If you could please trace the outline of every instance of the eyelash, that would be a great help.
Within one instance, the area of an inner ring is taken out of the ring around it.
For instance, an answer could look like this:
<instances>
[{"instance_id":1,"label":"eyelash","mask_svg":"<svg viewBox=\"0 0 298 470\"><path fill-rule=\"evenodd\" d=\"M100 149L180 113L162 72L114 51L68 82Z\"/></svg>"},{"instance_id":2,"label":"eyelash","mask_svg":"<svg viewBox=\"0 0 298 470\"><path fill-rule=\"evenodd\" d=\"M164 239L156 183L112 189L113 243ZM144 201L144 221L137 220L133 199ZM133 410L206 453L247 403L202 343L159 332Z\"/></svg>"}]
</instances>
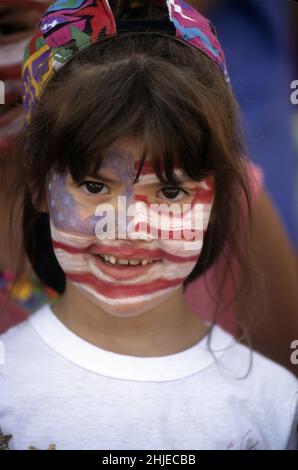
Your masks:
<instances>
[{"instance_id":1,"label":"eyelash","mask_svg":"<svg viewBox=\"0 0 298 470\"><path fill-rule=\"evenodd\" d=\"M87 186L88 185L92 184L95 185L107 186L103 183L95 181L84 181L77 186L82 187L85 189L88 194L100 194L100 192L96 192L88 191Z\"/></svg>"},{"instance_id":2,"label":"eyelash","mask_svg":"<svg viewBox=\"0 0 298 470\"><path fill-rule=\"evenodd\" d=\"M188 191L187 191L184 189L177 186L178 187L174 186L167 186L165 187L164 187L160 189L161 191L166 189L167 190L172 189L177 190L183 193L188 196L189 195ZM165 198L169 200L176 201L177 199L175 198ZM178 200L179 202L179 199Z\"/></svg>"},{"instance_id":3,"label":"eyelash","mask_svg":"<svg viewBox=\"0 0 298 470\"><path fill-rule=\"evenodd\" d=\"M100 185L103 187L104 185L107 189L107 187L108 186L101 182L91 181L84 181L77 186L82 187L83 187L87 193L87 194L91 195L96 194L101 194L101 192L100 191L96 192L89 191L87 185L93 184L94 185ZM173 189L178 190L188 196L189 196L189 192L183 188L182 188L178 186L166 186L162 188L160 188L160 191L165 190ZM178 199L175 198L164 198L166 199L174 201ZM108 193L104 193L102 194L106 194Z\"/></svg>"}]
</instances>

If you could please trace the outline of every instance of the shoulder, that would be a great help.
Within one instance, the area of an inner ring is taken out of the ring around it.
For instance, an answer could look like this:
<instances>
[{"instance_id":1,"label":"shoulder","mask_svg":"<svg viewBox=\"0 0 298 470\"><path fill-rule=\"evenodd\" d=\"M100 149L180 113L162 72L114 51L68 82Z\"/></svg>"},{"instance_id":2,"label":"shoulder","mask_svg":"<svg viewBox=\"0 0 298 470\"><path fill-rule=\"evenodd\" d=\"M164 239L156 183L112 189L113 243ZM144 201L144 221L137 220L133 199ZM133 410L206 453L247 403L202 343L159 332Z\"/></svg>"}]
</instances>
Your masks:
<instances>
[{"instance_id":1,"label":"shoulder","mask_svg":"<svg viewBox=\"0 0 298 470\"><path fill-rule=\"evenodd\" d=\"M33 326L33 319L45 315L49 308L49 306L45 305L22 322L10 328L4 333L0 335L0 349L1 353L0 362L0 376L13 369L18 370L16 369L22 370L22 367L26 368L26 365L30 364L32 359L36 360L41 354L43 346L43 342Z\"/></svg>"},{"instance_id":2,"label":"shoulder","mask_svg":"<svg viewBox=\"0 0 298 470\"><path fill-rule=\"evenodd\" d=\"M16 325L11 327L4 333L0 335L0 342L2 346L2 350L4 350L4 356L8 348L12 352L21 350L25 344L30 344L31 334L31 328L32 330L30 318L29 318Z\"/></svg>"},{"instance_id":3,"label":"shoulder","mask_svg":"<svg viewBox=\"0 0 298 470\"><path fill-rule=\"evenodd\" d=\"M266 429L268 434L272 431L271 438L279 442L285 441L284 447L294 448L297 444L298 404L298 379L285 368L259 353L251 350L246 346L234 340L232 336L224 332L225 337L230 339L230 346L226 348L224 353L215 366L217 379L221 384L222 390L225 390L228 396L233 398L234 407L242 414L248 413L252 418L252 422L259 422L261 429Z\"/></svg>"},{"instance_id":4,"label":"shoulder","mask_svg":"<svg viewBox=\"0 0 298 470\"><path fill-rule=\"evenodd\" d=\"M262 391L262 395L265 399L266 393L272 396L277 389L279 394L282 389L291 390L298 392L298 381L296 377L284 367L266 357L262 354L249 348L249 347L234 339L232 335L223 330L221 327L217 326L217 329L225 340L225 344L228 344L220 361L229 378L242 381L246 383L248 387L257 393L263 385L268 385Z\"/></svg>"},{"instance_id":5,"label":"shoulder","mask_svg":"<svg viewBox=\"0 0 298 470\"><path fill-rule=\"evenodd\" d=\"M5 348L15 348L16 345L19 351L24 345L25 342L28 347L28 341L31 339L32 333L31 317L29 317L16 325L11 327L5 332L0 335L0 341Z\"/></svg>"}]
</instances>

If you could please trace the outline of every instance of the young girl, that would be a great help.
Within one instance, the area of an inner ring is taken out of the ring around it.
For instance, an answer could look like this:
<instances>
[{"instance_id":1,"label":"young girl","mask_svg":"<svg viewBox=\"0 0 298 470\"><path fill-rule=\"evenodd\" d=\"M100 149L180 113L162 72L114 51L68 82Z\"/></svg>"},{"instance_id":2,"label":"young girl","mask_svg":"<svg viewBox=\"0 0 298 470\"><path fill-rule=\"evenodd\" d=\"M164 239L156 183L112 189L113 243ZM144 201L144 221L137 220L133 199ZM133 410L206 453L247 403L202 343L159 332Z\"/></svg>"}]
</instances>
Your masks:
<instances>
[{"instance_id":1,"label":"young girl","mask_svg":"<svg viewBox=\"0 0 298 470\"><path fill-rule=\"evenodd\" d=\"M228 246L244 261L241 229L250 213L251 189L249 168L237 120L237 109L229 81L223 54L213 26L195 10L180 0L141 2L108 2L104 0L59 0L50 7L43 17L26 53L23 71L24 105L27 121L16 149L20 159L20 176L16 190L23 192L22 218L24 246L35 271L43 282L62 294L60 302L42 308L26 321L1 336L3 353L0 380L0 441L3 449L294 449L297 445L297 381L289 372L239 343L218 326L205 323L188 308L183 293L186 284L207 269Z\"/></svg>"}]
</instances>

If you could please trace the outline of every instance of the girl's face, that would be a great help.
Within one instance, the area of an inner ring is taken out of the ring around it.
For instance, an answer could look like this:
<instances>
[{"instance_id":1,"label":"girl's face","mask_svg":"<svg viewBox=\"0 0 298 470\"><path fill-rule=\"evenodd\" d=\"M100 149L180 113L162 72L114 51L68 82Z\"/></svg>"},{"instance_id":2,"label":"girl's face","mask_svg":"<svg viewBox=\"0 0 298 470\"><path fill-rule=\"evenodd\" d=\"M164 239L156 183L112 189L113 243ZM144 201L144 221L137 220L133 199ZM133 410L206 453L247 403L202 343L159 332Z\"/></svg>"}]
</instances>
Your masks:
<instances>
[{"instance_id":1,"label":"girl's face","mask_svg":"<svg viewBox=\"0 0 298 470\"><path fill-rule=\"evenodd\" d=\"M0 80L4 82L5 86L5 104L0 106L0 152L8 150L11 141L20 127L22 122L20 113L21 109L20 103L21 101L21 66L24 54L25 47L35 28L42 13L50 2L45 0L0 0Z\"/></svg>"},{"instance_id":2,"label":"girl's face","mask_svg":"<svg viewBox=\"0 0 298 470\"><path fill-rule=\"evenodd\" d=\"M208 224L214 195L212 178L199 182L186 178L179 187L161 183L155 175L150 160L146 160L137 183L134 183L141 155L137 144L122 140L107 151L98 175L88 177L79 183L74 182L70 175L52 174L48 183L48 199L53 245L57 259L67 278L71 282L101 308L112 315L125 317L138 315L156 306L181 286L196 264L202 248L203 236ZM179 178L183 173L179 167L174 168Z\"/></svg>"}]
</instances>

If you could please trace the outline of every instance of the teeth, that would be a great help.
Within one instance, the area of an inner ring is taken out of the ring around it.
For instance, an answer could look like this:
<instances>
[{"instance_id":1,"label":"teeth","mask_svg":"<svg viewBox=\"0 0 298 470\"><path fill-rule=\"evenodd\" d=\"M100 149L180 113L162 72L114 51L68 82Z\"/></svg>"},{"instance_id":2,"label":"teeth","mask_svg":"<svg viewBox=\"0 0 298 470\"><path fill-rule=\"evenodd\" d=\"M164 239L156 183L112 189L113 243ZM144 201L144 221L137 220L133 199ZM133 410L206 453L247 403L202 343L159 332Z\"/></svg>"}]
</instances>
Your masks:
<instances>
[{"instance_id":1,"label":"teeth","mask_svg":"<svg viewBox=\"0 0 298 470\"><path fill-rule=\"evenodd\" d=\"M129 260L128 260L121 259L117 260L120 265L128 265L129 264Z\"/></svg>"},{"instance_id":2,"label":"teeth","mask_svg":"<svg viewBox=\"0 0 298 470\"><path fill-rule=\"evenodd\" d=\"M137 265L140 264L140 260L131 260L130 259L129 264L133 265Z\"/></svg>"},{"instance_id":3,"label":"teeth","mask_svg":"<svg viewBox=\"0 0 298 470\"><path fill-rule=\"evenodd\" d=\"M108 262L112 264L128 265L132 265L134 266L142 264L144 266L148 264L151 264L153 261L145 259L140 260L136 260L132 259L133 260L122 259L118 259L111 255L106 255L102 254L104 255L99 255L101 258Z\"/></svg>"}]
</instances>

